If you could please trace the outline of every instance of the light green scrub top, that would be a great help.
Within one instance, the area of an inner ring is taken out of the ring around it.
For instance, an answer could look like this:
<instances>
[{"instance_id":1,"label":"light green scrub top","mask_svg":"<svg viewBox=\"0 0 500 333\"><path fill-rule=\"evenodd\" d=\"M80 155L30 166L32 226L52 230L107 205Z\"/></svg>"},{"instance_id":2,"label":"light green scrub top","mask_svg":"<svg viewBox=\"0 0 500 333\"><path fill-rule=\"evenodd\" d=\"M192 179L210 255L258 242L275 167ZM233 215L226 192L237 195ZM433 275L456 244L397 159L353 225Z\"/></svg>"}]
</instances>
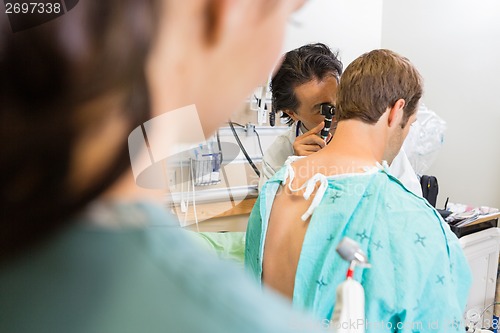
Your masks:
<instances>
[{"instance_id":1,"label":"light green scrub top","mask_svg":"<svg viewBox=\"0 0 500 333\"><path fill-rule=\"evenodd\" d=\"M224 262L202 250L162 207L144 203L115 204L100 203L70 224L67 229L22 257L0 266L0 332L101 333L149 332L196 333L316 332L317 324L302 314L292 311L290 305L276 295L266 294L244 274L243 268ZM113 223L116 228L108 228Z\"/></svg>"},{"instance_id":2,"label":"light green scrub top","mask_svg":"<svg viewBox=\"0 0 500 333\"><path fill-rule=\"evenodd\" d=\"M243 267L244 263L245 238L247 233L243 232L203 232L189 231L188 234L193 237L193 239L205 248L209 252L211 252L222 259L231 261Z\"/></svg>"},{"instance_id":3,"label":"light green scrub top","mask_svg":"<svg viewBox=\"0 0 500 333\"><path fill-rule=\"evenodd\" d=\"M357 268L355 278L363 285L365 292L366 332L463 332L464 328L461 322L471 282L470 270L457 239L448 226L426 200L411 193L395 178L387 174L380 165L364 173L326 177L318 173L306 185L305 198L320 184L309 209L302 217L305 222L311 216L303 244L296 273L293 297L293 303L297 308L309 310L322 320L330 320L335 305L336 288L345 278L349 263L343 260L336 252L336 247L343 237L347 236L358 242L367 255L372 267L368 269ZM277 189L289 179L293 179L293 169L290 162L265 184L254 207L249 220L246 237L245 266L260 282L261 277L264 246L269 217Z\"/></svg>"}]
</instances>

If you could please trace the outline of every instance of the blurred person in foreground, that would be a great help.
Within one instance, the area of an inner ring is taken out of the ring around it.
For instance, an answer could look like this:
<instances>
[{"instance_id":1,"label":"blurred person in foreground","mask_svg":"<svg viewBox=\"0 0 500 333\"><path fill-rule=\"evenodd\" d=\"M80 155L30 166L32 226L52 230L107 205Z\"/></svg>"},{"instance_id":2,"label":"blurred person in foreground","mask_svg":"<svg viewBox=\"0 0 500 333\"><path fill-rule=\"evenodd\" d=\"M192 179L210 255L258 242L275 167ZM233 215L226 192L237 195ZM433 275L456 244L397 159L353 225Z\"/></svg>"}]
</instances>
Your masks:
<instances>
[{"instance_id":1,"label":"blurred person in foreground","mask_svg":"<svg viewBox=\"0 0 500 333\"><path fill-rule=\"evenodd\" d=\"M275 295L265 295L235 267L206 254L196 246L162 205L138 189L131 174L127 138L131 131L148 120L171 110L192 104L196 106L205 136L209 136L268 74L278 57L288 16L302 4L299 0L243 0L239 1L211 0L168 1L122 0L99 1L81 0L71 11L53 20L30 29L13 33L4 14L0 20L0 157L1 218L0 233L0 332L304 332L313 330L314 323L289 309L288 304Z\"/></svg>"}]
</instances>

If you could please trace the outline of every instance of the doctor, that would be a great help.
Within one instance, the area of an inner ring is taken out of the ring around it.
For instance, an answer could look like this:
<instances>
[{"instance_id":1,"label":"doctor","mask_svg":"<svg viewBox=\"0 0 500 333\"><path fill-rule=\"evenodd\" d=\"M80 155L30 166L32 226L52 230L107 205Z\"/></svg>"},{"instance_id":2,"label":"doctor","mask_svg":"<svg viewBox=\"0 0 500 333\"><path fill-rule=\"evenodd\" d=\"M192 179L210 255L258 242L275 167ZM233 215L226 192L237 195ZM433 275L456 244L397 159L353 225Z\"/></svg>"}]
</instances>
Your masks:
<instances>
[{"instance_id":1,"label":"doctor","mask_svg":"<svg viewBox=\"0 0 500 333\"><path fill-rule=\"evenodd\" d=\"M271 83L273 112L282 111L282 118L286 119L290 127L289 131L279 136L267 150L263 156L261 177L259 183L259 188L281 168L289 156L307 156L324 148L326 144L317 134L322 130L324 117L320 114L320 105L325 103L335 105L337 89L342 72L343 66L341 62L333 52L324 43L306 44L285 54L283 62L273 77ZM421 185L404 151L402 148L390 165L389 172L400 180L406 188L418 196L422 196ZM336 125L332 125L327 143L335 132Z\"/></svg>"}]
</instances>

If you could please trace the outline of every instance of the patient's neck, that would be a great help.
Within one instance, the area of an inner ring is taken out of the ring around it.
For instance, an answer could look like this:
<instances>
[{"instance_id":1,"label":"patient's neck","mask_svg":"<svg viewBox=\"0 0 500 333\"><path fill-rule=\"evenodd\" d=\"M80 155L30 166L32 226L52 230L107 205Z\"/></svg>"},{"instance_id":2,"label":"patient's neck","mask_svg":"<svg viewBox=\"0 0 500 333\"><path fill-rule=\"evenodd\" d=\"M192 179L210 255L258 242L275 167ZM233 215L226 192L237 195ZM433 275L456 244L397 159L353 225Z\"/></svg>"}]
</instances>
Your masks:
<instances>
[{"instance_id":1,"label":"patient's neck","mask_svg":"<svg viewBox=\"0 0 500 333\"><path fill-rule=\"evenodd\" d=\"M360 173L365 172L367 167L375 166L378 162L382 162L387 134L379 124L371 125L355 120L346 120L339 123L333 138L327 146L320 151L293 163L296 172L297 180L299 184L313 176L314 174L319 173L329 176L341 174Z\"/></svg>"},{"instance_id":2,"label":"patient's neck","mask_svg":"<svg viewBox=\"0 0 500 333\"><path fill-rule=\"evenodd\" d=\"M378 124L367 124L357 120L345 120L338 123L335 134L329 144L323 150L325 154L336 156L346 156L358 160L377 161L381 162L384 154L386 134Z\"/></svg>"}]
</instances>

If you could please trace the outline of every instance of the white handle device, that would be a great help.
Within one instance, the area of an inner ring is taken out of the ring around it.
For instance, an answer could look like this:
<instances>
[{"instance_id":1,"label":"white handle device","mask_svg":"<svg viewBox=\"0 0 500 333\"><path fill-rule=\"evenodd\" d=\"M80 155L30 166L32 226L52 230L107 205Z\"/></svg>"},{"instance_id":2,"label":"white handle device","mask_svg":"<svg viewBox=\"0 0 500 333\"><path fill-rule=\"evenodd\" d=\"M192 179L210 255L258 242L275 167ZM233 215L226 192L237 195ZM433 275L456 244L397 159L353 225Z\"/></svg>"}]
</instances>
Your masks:
<instances>
[{"instance_id":1,"label":"white handle device","mask_svg":"<svg viewBox=\"0 0 500 333\"><path fill-rule=\"evenodd\" d=\"M348 278L347 280L340 284L337 288L335 309L332 318L332 325L334 329L334 332L341 333L365 333L365 321L364 302L365 304L364 290L361 284L352 278Z\"/></svg>"},{"instance_id":2,"label":"white handle device","mask_svg":"<svg viewBox=\"0 0 500 333\"><path fill-rule=\"evenodd\" d=\"M365 333L365 301L364 290L361 284L353 278L355 266L369 267L368 259L360 248L358 243L347 237L344 237L337 247L337 251L344 260L350 261L350 266L347 272L347 279L337 287L336 294L336 300L335 307L331 322L335 333Z\"/></svg>"}]
</instances>

